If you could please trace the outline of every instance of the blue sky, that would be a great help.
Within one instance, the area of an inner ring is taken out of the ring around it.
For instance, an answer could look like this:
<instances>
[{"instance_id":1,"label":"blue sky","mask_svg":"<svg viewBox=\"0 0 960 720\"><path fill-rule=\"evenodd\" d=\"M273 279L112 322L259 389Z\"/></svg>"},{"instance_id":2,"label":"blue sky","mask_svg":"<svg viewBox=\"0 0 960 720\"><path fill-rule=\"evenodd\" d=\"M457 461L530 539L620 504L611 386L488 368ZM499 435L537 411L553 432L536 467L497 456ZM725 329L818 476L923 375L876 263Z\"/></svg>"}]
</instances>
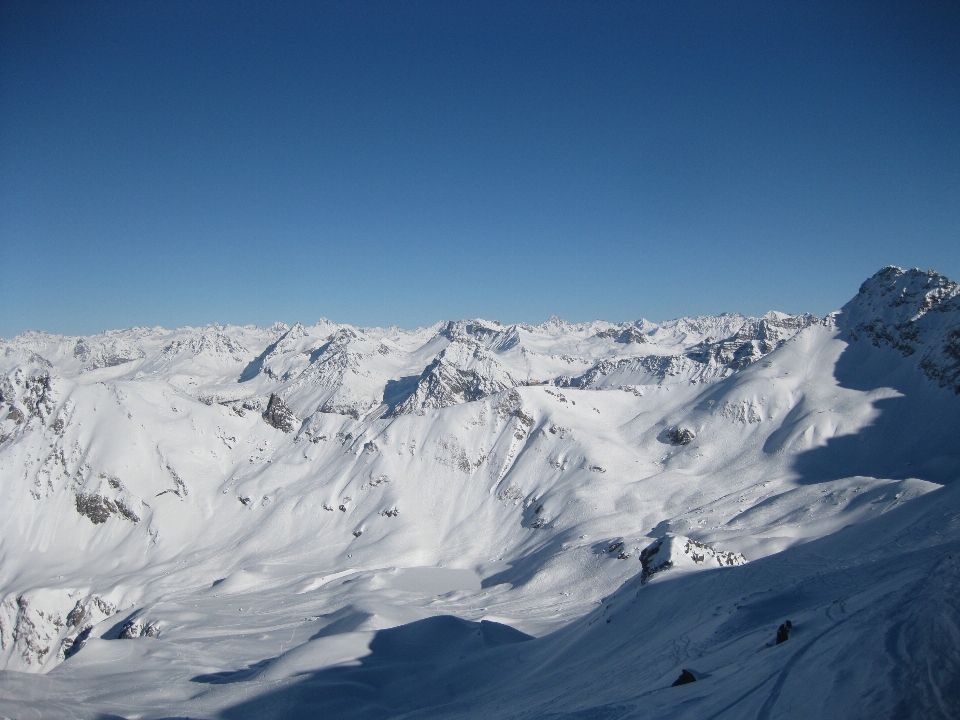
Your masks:
<instances>
[{"instance_id":1,"label":"blue sky","mask_svg":"<svg viewBox=\"0 0 960 720\"><path fill-rule=\"evenodd\" d=\"M0 10L0 336L31 329L78 334L129 326L313 322L321 316L361 325L422 326L441 319L479 316L503 321L664 319L689 314L831 311L853 296L862 280L886 264L931 267L960 280L960 9L956 2L475 2L1 2Z\"/></svg>"}]
</instances>

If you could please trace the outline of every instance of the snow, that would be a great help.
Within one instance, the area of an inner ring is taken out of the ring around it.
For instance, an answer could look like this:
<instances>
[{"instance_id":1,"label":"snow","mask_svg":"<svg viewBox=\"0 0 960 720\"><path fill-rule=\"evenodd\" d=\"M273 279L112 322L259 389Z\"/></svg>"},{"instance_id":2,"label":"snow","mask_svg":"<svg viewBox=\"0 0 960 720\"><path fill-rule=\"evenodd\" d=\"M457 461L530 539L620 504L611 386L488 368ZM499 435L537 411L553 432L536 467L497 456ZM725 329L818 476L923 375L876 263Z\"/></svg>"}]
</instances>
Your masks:
<instances>
[{"instance_id":1,"label":"snow","mask_svg":"<svg viewBox=\"0 0 960 720\"><path fill-rule=\"evenodd\" d=\"M114 330L84 338L28 333L0 342L0 487L4 505L0 563L0 715L12 717L577 717L950 717L960 713L958 552L960 396L953 392L955 339L960 333L957 285L934 273L884 268L839 312L823 319L772 312L759 319L733 315L654 322L572 324L555 317L537 327L468 319L410 331L333 324ZM791 639L774 647L777 626L790 619ZM670 687L685 668L698 682ZM290 421L268 423L282 402Z\"/></svg>"}]
</instances>

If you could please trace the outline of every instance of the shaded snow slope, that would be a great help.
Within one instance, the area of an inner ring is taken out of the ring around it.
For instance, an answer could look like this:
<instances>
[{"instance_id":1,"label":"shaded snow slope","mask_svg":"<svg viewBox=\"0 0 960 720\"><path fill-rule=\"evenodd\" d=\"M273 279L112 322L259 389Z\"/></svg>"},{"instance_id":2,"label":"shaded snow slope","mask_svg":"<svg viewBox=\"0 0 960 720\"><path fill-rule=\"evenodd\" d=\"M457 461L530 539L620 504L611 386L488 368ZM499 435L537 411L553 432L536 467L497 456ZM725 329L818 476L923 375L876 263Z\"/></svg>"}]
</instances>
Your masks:
<instances>
[{"instance_id":1,"label":"shaded snow slope","mask_svg":"<svg viewBox=\"0 0 960 720\"><path fill-rule=\"evenodd\" d=\"M824 717L860 693L882 717L904 703L942 713L955 698L937 688L955 672L951 654L921 682L874 690L870 678L905 672L904 658L927 658L953 631L952 604L917 636L896 608L920 588L938 598L956 582L940 551L957 538L948 512L960 466L960 398L954 389L953 341L960 330L956 285L934 273L885 268L839 312L824 319L771 313L755 319L732 315L665 322L514 325L471 319L411 331L338 325L132 329L80 339L31 333L0 343L0 481L5 517L0 550L0 713L16 717L38 703L49 717L121 716L292 717L317 711L348 718L471 714L543 717L604 706L595 717L684 716L791 716L791 706ZM825 605L827 594L881 627L888 639L873 646L862 624ZM850 683L794 668L815 655ZM844 661L858 642L869 648L870 676ZM797 628L786 646L764 648L786 618ZM823 695L800 701L796 684L830 681ZM683 667L698 683L669 689ZM790 661L802 638L824 638ZM731 610L749 600L764 612Z\"/></svg>"}]
</instances>

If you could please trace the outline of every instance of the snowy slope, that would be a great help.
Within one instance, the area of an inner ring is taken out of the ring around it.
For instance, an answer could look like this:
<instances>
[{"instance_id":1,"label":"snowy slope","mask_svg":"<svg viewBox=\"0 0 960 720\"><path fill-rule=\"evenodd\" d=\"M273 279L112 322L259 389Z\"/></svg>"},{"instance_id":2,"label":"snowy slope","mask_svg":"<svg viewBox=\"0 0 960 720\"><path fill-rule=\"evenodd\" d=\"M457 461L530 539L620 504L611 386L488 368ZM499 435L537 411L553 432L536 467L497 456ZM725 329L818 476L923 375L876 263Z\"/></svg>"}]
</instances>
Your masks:
<instances>
[{"instance_id":1,"label":"snowy slope","mask_svg":"<svg viewBox=\"0 0 960 720\"><path fill-rule=\"evenodd\" d=\"M957 706L956 657L940 647L956 628L956 606L947 602L931 630L903 629L920 617L900 608L923 585L924 605L956 585L956 565L941 558L956 541L954 488L936 489L960 475L957 339L960 335L959 286L934 273L884 268L839 312L829 316L704 317L663 322L513 325L470 319L412 331L339 325L130 329L81 338L28 333L0 343L0 481L5 517L0 549L0 714L17 717L38 706L49 717L295 716L315 710L346 717L477 715L523 717L656 717L722 717L883 716L908 703L933 717ZM779 646L764 655L763 642L789 616L808 657L823 656L816 672ZM936 653L943 664L920 684L870 682ZM825 605L828 596L903 642L902 649L861 637L869 626ZM824 662L849 679L804 701L803 683L824 682ZM845 660L857 642L869 648L871 674ZM698 684L668 689L682 664L698 676ZM763 611L741 612L747 598ZM874 704L851 710L860 695Z\"/></svg>"}]
</instances>

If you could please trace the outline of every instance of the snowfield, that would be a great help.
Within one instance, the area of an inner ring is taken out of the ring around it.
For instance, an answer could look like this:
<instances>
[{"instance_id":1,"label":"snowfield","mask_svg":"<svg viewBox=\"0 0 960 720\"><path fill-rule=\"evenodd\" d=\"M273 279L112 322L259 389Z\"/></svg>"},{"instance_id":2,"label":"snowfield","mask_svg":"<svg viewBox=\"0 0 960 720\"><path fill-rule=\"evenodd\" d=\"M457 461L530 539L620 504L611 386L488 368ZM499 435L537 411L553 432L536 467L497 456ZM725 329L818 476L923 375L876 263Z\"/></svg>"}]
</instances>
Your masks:
<instances>
[{"instance_id":1,"label":"snowfield","mask_svg":"<svg viewBox=\"0 0 960 720\"><path fill-rule=\"evenodd\" d=\"M482 320L447 321L421 330L358 328L322 320L316 325L130 329L80 338L29 332L0 343L0 715L11 718L539 718L609 720L632 718L960 718L960 482L960 333L960 286L936 273L887 267L868 280L841 310L828 316L700 317L664 322L506 325Z\"/></svg>"}]
</instances>

